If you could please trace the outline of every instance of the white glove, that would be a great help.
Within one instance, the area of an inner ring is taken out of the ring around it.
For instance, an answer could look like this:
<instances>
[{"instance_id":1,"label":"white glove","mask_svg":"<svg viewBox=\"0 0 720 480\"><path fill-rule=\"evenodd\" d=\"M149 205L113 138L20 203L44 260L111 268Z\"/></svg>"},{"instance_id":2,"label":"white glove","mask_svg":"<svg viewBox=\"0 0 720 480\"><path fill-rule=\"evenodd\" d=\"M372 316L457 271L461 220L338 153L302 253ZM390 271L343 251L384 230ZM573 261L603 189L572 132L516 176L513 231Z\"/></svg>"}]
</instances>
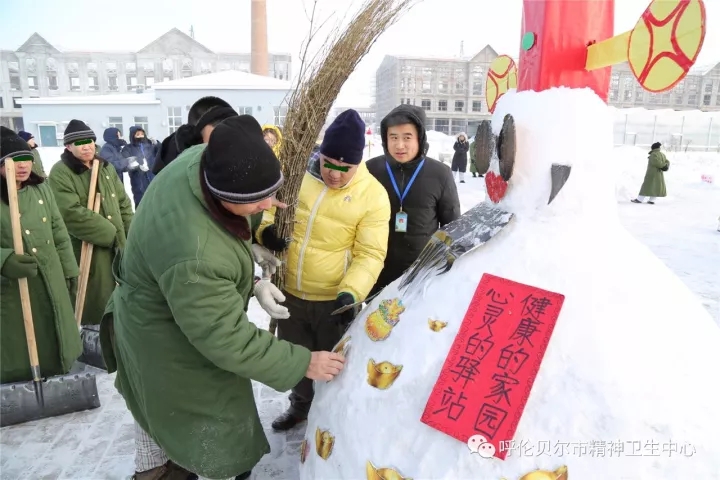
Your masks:
<instances>
[{"instance_id":1,"label":"white glove","mask_svg":"<svg viewBox=\"0 0 720 480\"><path fill-rule=\"evenodd\" d=\"M128 157L128 169L130 170L134 170L139 169L140 165L137 160L137 157Z\"/></svg>"},{"instance_id":2,"label":"white glove","mask_svg":"<svg viewBox=\"0 0 720 480\"><path fill-rule=\"evenodd\" d=\"M286 298L278 288L267 279L261 279L254 285L254 294L262 308L274 319L286 319L290 317L289 310L278 303L285 301Z\"/></svg>"},{"instance_id":3,"label":"white glove","mask_svg":"<svg viewBox=\"0 0 720 480\"><path fill-rule=\"evenodd\" d=\"M145 160L142 160L144 161L140 164L139 165L139 169L144 172L147 172L149 169Z\"/></svg>"},{"instance_id":4,"label":"white glove","mask_svg":"<svg viewBox=\"0 0 720 480\"><path fill-rule=\"evenodd\" d=\"M277 269L282 263L271 251L258 244L252 244L251 247L255 261L263 270L263 278L269 278L276 273Z\"/></svg>"}]
</instances>

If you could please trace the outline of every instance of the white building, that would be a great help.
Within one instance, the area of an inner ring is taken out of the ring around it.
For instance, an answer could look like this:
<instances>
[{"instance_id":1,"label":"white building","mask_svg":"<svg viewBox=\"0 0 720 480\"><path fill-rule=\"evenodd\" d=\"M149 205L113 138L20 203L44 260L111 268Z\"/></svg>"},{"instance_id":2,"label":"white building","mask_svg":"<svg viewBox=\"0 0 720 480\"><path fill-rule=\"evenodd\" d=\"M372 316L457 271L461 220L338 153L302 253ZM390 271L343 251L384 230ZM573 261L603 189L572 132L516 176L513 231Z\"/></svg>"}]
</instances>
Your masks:
<instances>
[{"instance_id":1,"label":"white building","mask_svg":"<svg viewBox=\"0 0 720 480\"><path fill-rule=\"evenodd\" d=\"M110 127L119 128L126 139L131 126L141 126L149 136L161 140L187 121L188 112L192 104L201 97L212 95L222 98L240 113L253 115L262 125L268 123L282 126L287 112L287 101L291 92L292 84L278 79L233 70L195 76L155 84L152 90L126 94L30 98L17 99L21 105L25 130L33 134L41 147L62 146L63 131L71 119L81 119L93 129L101 143L104 130Z\"/></svg>"}]
</instances>

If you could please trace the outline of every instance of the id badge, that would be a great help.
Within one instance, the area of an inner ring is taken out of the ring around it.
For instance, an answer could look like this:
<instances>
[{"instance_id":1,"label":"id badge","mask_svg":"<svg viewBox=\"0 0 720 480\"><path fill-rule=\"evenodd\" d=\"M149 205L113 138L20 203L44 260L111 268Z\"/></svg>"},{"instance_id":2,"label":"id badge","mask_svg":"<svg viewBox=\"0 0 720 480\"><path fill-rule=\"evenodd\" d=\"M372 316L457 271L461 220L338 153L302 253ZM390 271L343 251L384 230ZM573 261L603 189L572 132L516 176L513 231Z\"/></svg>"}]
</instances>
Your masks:
<instances>
[{"instance_id":1,"label":"id badge","mask_svg":"<svg viewBox=\"0 0 720 480\"><path fill-rule=\"evenodd\" d=\"M395 231L403 233L407 232L407 213L400 211L396 213L395 220Z\"/></svg>"}]
</instances>

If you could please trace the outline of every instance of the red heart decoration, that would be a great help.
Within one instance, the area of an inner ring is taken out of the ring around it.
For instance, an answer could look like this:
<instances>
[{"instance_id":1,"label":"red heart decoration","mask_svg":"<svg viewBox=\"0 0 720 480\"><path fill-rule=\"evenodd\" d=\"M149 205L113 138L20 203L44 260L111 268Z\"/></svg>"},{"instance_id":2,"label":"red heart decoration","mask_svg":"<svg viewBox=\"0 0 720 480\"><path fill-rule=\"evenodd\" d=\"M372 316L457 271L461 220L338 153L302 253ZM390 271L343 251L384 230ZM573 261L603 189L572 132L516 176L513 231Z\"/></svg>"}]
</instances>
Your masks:
<instances>
[{"instance_id":1,"label":"red heart decoration","mask_svg":"<svg viewBox=\"0 0 720 480\"><path fill-rule=\"evenodd\" d=\"M494 173L490 171L486 173L485 178L486 187L488 195L493 203L499 203L504 196L507 190L508 184L501 176Z\"/></svg>"}]
</instances>

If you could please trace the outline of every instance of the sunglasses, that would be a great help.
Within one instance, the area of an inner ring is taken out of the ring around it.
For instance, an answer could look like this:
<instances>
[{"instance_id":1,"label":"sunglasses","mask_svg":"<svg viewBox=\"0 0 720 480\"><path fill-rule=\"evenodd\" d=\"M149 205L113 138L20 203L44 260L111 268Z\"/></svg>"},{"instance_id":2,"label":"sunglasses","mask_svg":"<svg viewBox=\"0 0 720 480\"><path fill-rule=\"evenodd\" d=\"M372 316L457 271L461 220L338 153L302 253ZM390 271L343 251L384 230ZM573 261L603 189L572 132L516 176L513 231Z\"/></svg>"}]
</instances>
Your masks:
<instances>
[{"instance_id":1,"label":"sunglasses","mask_svg":"<svg viewBox=\"0 0 720 480\"><path fill-rule=\"evenodd\" d=\"M91 139L87 139L83 140L79 140L72 143L74 144L72 145L79 146L90 144L93 143L93 140Z\"/></svg>"},{"instance_id":2,"label":"sunglasses","mask_svg":"<svg viewBox=\"0 0 720 480\"><path fill-rule=\"evenodd\" d=\"M342 172L348 172L350 168L351 167L341 166L335 165L325 161L324 166L326 168L331 169Z\"/></svg>"}]
</instances>

